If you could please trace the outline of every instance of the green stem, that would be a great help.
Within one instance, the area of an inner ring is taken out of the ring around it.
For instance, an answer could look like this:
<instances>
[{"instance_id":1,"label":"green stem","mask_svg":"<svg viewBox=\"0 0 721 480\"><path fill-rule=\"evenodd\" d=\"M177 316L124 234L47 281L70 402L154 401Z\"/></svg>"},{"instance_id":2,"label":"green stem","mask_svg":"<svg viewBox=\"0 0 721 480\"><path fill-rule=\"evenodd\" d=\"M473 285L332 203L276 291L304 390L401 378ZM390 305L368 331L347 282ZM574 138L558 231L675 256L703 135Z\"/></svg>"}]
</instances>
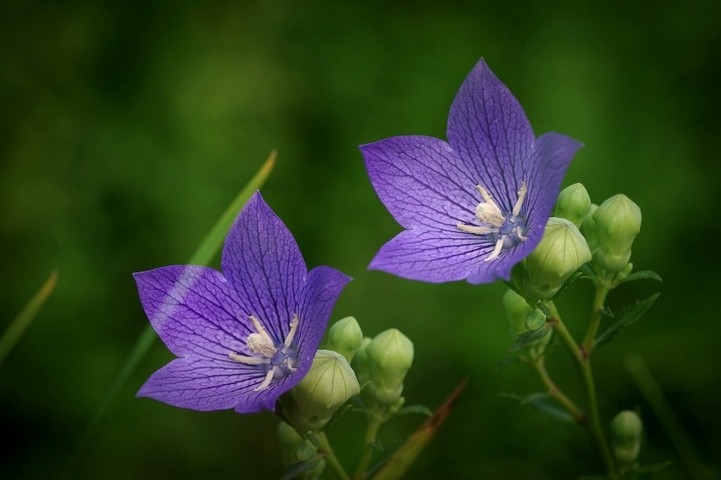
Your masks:
<instances>
[{"instance_id":1,"label":"green stem","mask_svg":"<svg viewBox=\"0 0 721 480\"><path fill-rule=\"evenodd\" d=\"M604 307L606 298L611 288L607 283L602 280L597 284L592 309L591 316L587 332L582 344L582 349L586 357L589 357L595 345L595 340L602 318L602 314Z\"/></svg>"},{"instance_id":2,"label":"green stem","mask_svg":"<svg viewBox=\"0 0 721 480\"><path fill-rule=\"evenodd\" d=\"M335 455L326 435L322 431L316 435L319 442L320 449L326 454L326 460L338 479L343 480L351 480L351 477L347 473L338 459Z\"/></svg>"},{"instance_id":3,"label":"green stem","mask_svg":"<svg viewBox=\"0 0 721 480\"><path fill-rule=\"evenodd\" d=\"M381 425L383 423L380 416L376 414L371 414L369 417L369 421L365 436L363 451L355 472L354 480L361 480L365 478L366 471L370 463L375 446L377 435Z\"/></svg>"},{"instance_id":4,"label":"green stem","mask_svg":"<svg viewBox=\"0 0 721 480\"><path fill-rule=\"evenodd\" d=\"M544 357L540 356L532 361L531 364L538 374L548 393L552 397L571 414L575 422L582 424L585 422L585 415L564 393L555 383L550 376L545 366Z\"/></svg>"},{"instance_id":5,"label":"green stem","mask_svg":"<svg viewBox=\"0 0 721 480\"><path fill-rule=\"evenodd\" d=\"M617 478L615 465L612 454L601 423L600 418L595 384L590 363L590 359L586 353L578 346L562 320L553 302L548 302L548 306L555 320L554 329L563 343L571 354L582 376L589 406L589 413L588 422L586 426L591 436L596 444L605 465L609 478L613 479Z\"/></svg>"}]
</instances>

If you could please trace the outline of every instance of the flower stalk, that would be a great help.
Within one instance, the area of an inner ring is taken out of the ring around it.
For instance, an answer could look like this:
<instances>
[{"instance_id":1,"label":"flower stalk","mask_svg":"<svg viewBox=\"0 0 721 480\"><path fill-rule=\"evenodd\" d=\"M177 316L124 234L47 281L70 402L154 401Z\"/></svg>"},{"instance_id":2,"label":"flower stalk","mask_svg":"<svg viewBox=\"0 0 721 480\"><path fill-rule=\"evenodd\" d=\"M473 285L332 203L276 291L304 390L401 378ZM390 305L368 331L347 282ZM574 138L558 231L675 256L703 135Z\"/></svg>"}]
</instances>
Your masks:
<instances>
[{"instance_id":1,"label":"flower stalk","mask_svg":"<svg viewBox=\"0 0 721 480\"><path fill-rule=\"evenodd\" d=\"M584 425L588 430L595 443L605 465L608 477L612 479L617 478L615 463L605 434L601 423L595 384L590 363L590 357L576 342L563 322L557 309L553 302L548 302L547 305L555 320L554 329L574 360L583 380L588 403L588 416Z\"/></svg>"}]
</instances>

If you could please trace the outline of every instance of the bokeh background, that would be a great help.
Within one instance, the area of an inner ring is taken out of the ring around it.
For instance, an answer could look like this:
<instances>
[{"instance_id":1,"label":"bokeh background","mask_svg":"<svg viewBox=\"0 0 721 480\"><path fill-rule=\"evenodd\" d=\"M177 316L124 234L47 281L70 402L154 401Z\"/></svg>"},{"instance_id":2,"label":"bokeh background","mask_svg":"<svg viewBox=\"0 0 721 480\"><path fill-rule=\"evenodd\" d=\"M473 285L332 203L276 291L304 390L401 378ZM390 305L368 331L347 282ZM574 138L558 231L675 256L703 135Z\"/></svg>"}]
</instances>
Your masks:
<instances>
[{"instance_id":1,"label":"bokeh background","mask_svg":"<svg viewBox=\"0 0 721 480\"><path fill-rule=\"evenodd\" d=\"M563 183L583 182L596 203L622 191L643 207L644 225L633 250L636 267L657 270L664 278L662 297L641 322L629 328L593 358L605 420L622 408L638 408L646 424L644 463L674 462L655 478L694 478L623 363L628 351L641 354L691 440L687 443L706 464L721 459L718 281L719 167L721 142L721 2L673 2L470 2L286 2L98 1L34 2L7 0L0 5L0 326L3 330L54 268L59 271L58 288L0 370L0 431L6 445L0 454L0 477L10 479L61 478L116 479L277 478L282 472L275 437L276 418L269 412L244 417L230 412L199 413L133 397L146 377L172 357L158 341L89 434L88 425L146 325L130 272L186 261L229 202L275 148L278 163L262 194L295 235L309 265L330 264L354 277L335 308L333 320L354 314L369 336L395 325L415 341L416 362L406 381L407 401L435 407L466 376L470 382L456 409L408 477L413 478L569 478L600 470L584 430L556 422L499 395L510 391L525 395L541 388L533 373L519 365L497 368L513 343L500 306L503 284L473 286L463 283L428 285L365 270L378 247L400 230L370 188L357 145L398 134L444 135L448 108L462 80L482 55L522 103L537 133L560 131L584 142ZM361 419L348 414L328 432L343 460L352 466L361 438ZM582 333L592 291L580 282L558 302L573 333ZM571 395L580 397L576 373L561 348L549 356L550 367ZM382 431L382 443L391 448L423 419L405 416ZM611 295L614 308L656 286L641 282Z\"/></svg>"}]
</instances>

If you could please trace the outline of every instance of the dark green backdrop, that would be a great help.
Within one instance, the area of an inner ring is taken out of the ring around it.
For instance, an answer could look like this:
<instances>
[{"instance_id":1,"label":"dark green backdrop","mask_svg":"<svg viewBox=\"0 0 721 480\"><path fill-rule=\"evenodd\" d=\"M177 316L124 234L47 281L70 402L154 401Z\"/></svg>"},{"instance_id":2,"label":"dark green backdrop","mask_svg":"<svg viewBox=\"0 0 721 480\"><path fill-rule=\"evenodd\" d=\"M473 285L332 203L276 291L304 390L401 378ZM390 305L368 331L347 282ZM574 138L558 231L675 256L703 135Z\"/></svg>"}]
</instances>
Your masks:
<instances>
[{"instance_id":1,"label":"dark green backdrop","mask_svg":"<svg viewBox=\"0 0 721 480\"><path fill-rule=\"evenodd\" d=\"M471 380L466 393L410 478L569 478L598 468L584 431L548 420L497 395L504 392L529 393L540 387L531 372L519 366L495 369L512 342L500 306L503 285L420 284L364 268L381 245L399 230L371 189L356 145L400 134L444 135L448 108L464 77L481 56L521 101L537 133L561 131L586 143L567 172L565 183L583 182L596 202L623 191L643 208L644 224L633 251L636 267L656 270L665 278L662 297L646 317L597 354L595 364L605 419L621 408L639 408L646 424L645 462L675 461L660 478L683 478L686 470L671 442L623 366L624 353L636 350L644 357L704 461L719 462L721 439L717 256L721 131L721 2L677 2L423 2L260 1L256 2L31 2L8 0L0 5L0 328L4 328L54 268L60 273L57 291L0 370L0 434L9 445L0 454L0 477L106 479L276 478L281 472L273 414L197 413L133 397L146 377L171 357L158 341L84 444L81 435L146 323L130 272L186 261L212 224L273 148L278 150L278 165L262 193L297 238L309 265L330 264L354 277L335 308L333 319L354 314L370 336L395 325L415 341L416 361L405 386L409 401L435 407L462 377ZM360 441L360 420L350 415L329 431L342 459L351 464ZM592 290L580 283L559 302L572 331L581 333ZM574 396L577 376L561 349L551 354L550 365ZM381 439L390 447L422 419L407 417L388 427ZM612 295L613 305L651 288L641 283Z\"/></svg>"}]
</instances>

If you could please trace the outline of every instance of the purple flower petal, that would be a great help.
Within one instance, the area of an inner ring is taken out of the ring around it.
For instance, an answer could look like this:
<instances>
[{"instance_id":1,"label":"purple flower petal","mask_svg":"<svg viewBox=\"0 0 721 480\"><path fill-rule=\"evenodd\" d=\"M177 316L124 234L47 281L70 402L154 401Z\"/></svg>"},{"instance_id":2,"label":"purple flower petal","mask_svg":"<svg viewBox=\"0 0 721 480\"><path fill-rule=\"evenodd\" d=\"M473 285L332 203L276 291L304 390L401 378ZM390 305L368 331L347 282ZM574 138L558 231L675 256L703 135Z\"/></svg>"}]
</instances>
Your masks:
<instances>
[{"instance_id":1,"label":"purple flower petal","mask_svg":"<svg viewBox=\"0 0 721 480\"><path fill-rule=\"evenodd\" d=\"M308 371L325 330L332 307L350 278L330 267L317 267L308 273L295 239L256 191L240 214L227 236L221 260L223 273L205 267L188 265L170 266L134 274L143 307L153 327L166 345L177 358L153 374L137 393L175 406L199 410L234 409L241 414L265 409L273 410L278 397L295 386Z\"/></svg>"},{"instance_id":2,"label":"purple flower petal","mask_svg":"<svg viewBox=\"0 0 721 480\"><path fill-rule=\"evenodd\" d=\"M482 58L464 81L452 105L448 121L447 132L449 143L458 156L464 161L475 175L474 184L479 183L485 186L501 205L510 210L515 202L521 179L527 174L535 137L530 124L520 104L508 89L490 70Z\"/></svg>"},{"instance_id":3,"label":"purple flower petal","mask_svg":"<svg viewBox=\"0 0 721 480\"><path fill-rule=\"evenodd\" d=\"M473 284L509 278L512 267L530 253L539 241L556 199L564 173L580 143L559 134L546 134L536 140L532 129L518 101L481 60L464 81L452 105L447 127L448 143L431 137L417 136L396 137L361 146L370 180L381 200L400 225L406 229L382 247L369 266L406 278L432 282L442 282L464 279Z\"/></svg>"}]
</instances>

